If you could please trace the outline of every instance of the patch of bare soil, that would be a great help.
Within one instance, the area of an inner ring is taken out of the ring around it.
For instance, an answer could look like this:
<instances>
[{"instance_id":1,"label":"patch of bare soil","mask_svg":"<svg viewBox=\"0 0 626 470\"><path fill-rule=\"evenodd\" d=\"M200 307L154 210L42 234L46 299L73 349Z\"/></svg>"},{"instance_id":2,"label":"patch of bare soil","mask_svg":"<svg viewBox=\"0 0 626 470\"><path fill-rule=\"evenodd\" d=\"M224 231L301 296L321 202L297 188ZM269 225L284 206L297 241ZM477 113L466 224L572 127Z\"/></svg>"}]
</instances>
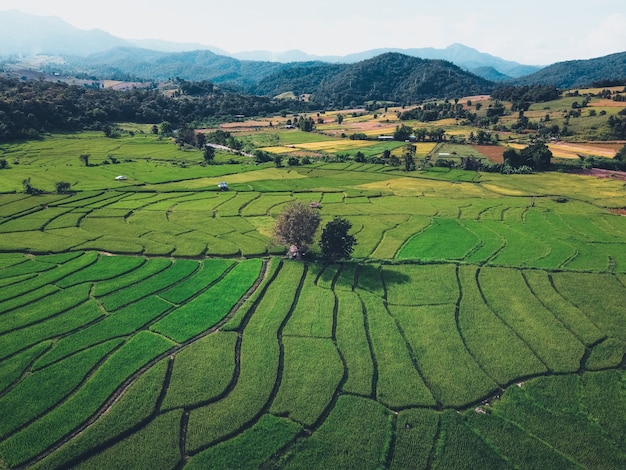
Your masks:
<instances>
[{"instance_id":1,"label":"patch of bare soil","mask_svg":"<svg viewBox=\"0 0 626 470\"><path fill-rule=\"evenodd\" d=\"M583 175L592 176L599 178L611 178L626 181L626 172L601 169L595 168L590 169L586 169L576 170L572 173Z\"/></svg>"}]
</instances>

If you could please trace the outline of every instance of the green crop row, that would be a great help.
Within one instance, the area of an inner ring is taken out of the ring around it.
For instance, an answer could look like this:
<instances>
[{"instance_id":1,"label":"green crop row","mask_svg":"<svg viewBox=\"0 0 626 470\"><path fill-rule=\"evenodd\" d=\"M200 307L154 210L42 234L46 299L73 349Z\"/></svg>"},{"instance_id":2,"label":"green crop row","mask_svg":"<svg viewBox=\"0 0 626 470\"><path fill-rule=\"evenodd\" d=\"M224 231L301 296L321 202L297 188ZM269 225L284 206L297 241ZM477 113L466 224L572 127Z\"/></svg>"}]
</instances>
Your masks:
<instances>
[{"instance_id":1,"label":"green crop row","mask_svg":"<svg viewBox=\"0 0 626 470\"><path fill-rule=\"evenodd\" d=\"M241 261L219 282L181 307L174 310L168 315L153 325L151 329L179 342L184 342L210 328L223 319L231 310L258 278L261 266L261 261L257 259Z\"/></svg>"},{"instance_id":2,"label":"green crop row","mask_svg":"<svg viewBox=\"0 0 626 470\"><path fill-rule=\"evenodd\" d=\"M238 430L255 418L267 403L277 379L279 360L279 345L277 339L278 330L292 306L298 285L304 273L302 263L285 263L274 281L270 286L252 314L243 333L240 356L240 374L232 391L221 401L192 411L190 415L187 436L187 446L192 451L201 449Z\"/></svg>"},{"instance_id":3,"label":"green crop row","mask_svg":"<svg viewBox=\"0 0 626 470\"><path fill-rule=\"evenodd\" d=\"M163 359L138 378L112 406L108 411L104 414L92 425L32 467L38 470L49 469L56 469L69 466L70 462L89 452L94 448L106 441L115 438L148 418L156 411L157 401L163 388L167 365L167 360Z\"/></svg>"},{"instance_id":4,"label":"green crop row","mask_svg":"<svg viewBox=\"0 0 626 470\"><path fill-rule=\"evenodd\" d=\"M64 288L73 285L86 282L96 282L116 278L136 269L144 263L145 259L138 257L134 257L122 256L118 257L112 256L100 256L97 258L97 262L64 278L56 283L59 287Z\"/></svg>"},{"instance_id":5,"label":"green crop row","mask_svg":"<svg viewBox=\"0 0 626 470\"><path fill-rule=\"evenodd\" d=\"M279 463L279 468L290 469L311 468L313 463L316 468L334 468L375 469L383 466L386 458L384 454L385 444L391 431L391 426L388 411L379 404L368 399L347 395L343 395L338 398L337 403L328 417L316 432L310 436L300 438L287 451Z\"/></svg>"},{"instance_id":6,"label":"green crop row","mask_svg":"<svg viewBox=\"0 0 626 470\"><path fill-rule=\"evenodd\" d=\"M214 260L206 260L201 263L200 270L196 272L193 276L173 287L160 293L159 296L166 300L175 304L180 304L186 301L216 281L234 262L230 260L222 260L216 259Z\"/></svg>"},{"instance_id":7,"label":"green crop row","mask_svg":"<svg viewBox=\"0 0 626 470\"><path fill-rule=\"evenodd\" d=\"M2 349L0 352L0 358L6 357L18 351L44 340L69 333L101 317L103 313L95 302L88 301L59 315L32 325L0 336L0 344L2 344Z\"/></svg>"},{"instance_id":8,"label":"green crop row","mask_svg":"<svg viewBox=\"0 0 626 470\"><path fill-rule=\"evenodd\" d=\"M171 308L171 305L155 296L151 296L119 310L112 314L106 316L85 328L59 339L55 344L52 349L35 363L35 368L43 367L74 352L109 339L131 335Z\"/></svg>"},{"instance_id":9,"label":"green crop row","mask_svg":"<svg viewBox=\"0 0 626 470\"><path fill-rule=\"evenodd\" d=\"M0 451L7 465L14 466L22 464L40 453L74 429L95 412L114 391L117 387L140 367L172 346L172 343L161 337L148 332L140 332L115 352L89 379L82 387L61 404L41 418L0 443Z\"/></svg>"},{"instance_id":10,"label":"green crop row","mask_svg":"<svg viewBox=\"0 0 626 470\"><path fill-rule=\"evenodd\" d=\"M455 323L455 305L448 305L413 307L390 306L391 313L398 321L408 342L411 346L418 364L437 401L446 405L457 406L478 400L497 389L497 385L480 367L466 349Z\"/></svg>"},{"instance_id":11,"label":"green crop row","mask_svg":"<svg viewBox=\"0 0 626 470\"><path fill-rule=\"evenodd\" d=\"M338 348L342 353L346 364L347 378L342 387L344 391L365 396L373 396L373 376L374 370L365 327L365 320L361 303L357 294L349 291L337 291L338 306L336 336Z\"/></svg>"},{"instance_id":12,"label":"green crop row","mask_svg":"<svg viewBox=\"0 0 626 470\"><path fill-rule=\"evenodd\" d=\"M460 266L459 271L459 279L462 289L462 297L459 307L459 327L468 348L485 371L500 385L504 385L517 378L546 372L546 368L523 340L500 319L485 303L476 280L477 268L473 266Z\"/></svg>"},{"instance_id":13,"label":"green crop row","mask_svg":"<svg viewBox=\"0 0 626 470\"><path fill-rule=\"evenodd\" d=\"M570 372L577 370L584 352L584 346L551 312L544 307L528 288L524 282L521 272L514 270L498 268L481 271L479 281L487 302L497 315L525 341L551 371Z\"/></svg>"},{"instance_id":14,"label":"green crop row","mask_svg":"<svg viewBox=\"0 0 626 470\"><path fill-rule=\"evenodd\" d=\"M111 341L90 349L83 351L55 364L27 376L6 394L0 398L0 415L4 417L0 423L0 439L5 437L13 431L44 413L77 387L92 368L120 342Z\"/></svg>"},{"instance_id":15,"label":"green crop row","mask_svg":"<svg viewBox=\"0 0 626 470\"><path fill-rule=\"evenodd\" d=\"M294 438L301 431L301 427L289 420L265 414L250 428L233 438L210 448L193 457L188 466L189 469L204 469L209 468L217 470L230 470L236 468L260 468L263 463L271 457L281 448Z\"/></svg>"},{"instance_id":16,"label":"green crop row","mask_svg":"<svg viewBox=\"0 0 626 470\"><path fill-rule=\"evenodd\" d=\"M15 355L9 359L6 359L0 363L0 393L7 389L12 384L22 376L32 362L50 346L50 342L42 342Z\"/></svg>"},{"instance_id":17,"label":"green crop row","mask_svg":"<svg viewBox=\"0 0 626 470\"><path fill-rule=\"evenodd\" d=\"M379 401L392 407L401 407L422 405L434 405L435 401L430 390L428 389L413 362L406 342L400 333L396 324L385 308L381 300L370 295L360 294L365 310L375 360L377 377L376 388L376 396Z\"/></svg>"},{"instance_id":18,"label":"green crop row","mask_svg":"<svg viewBox=\"0 0 626 470\"><path fill-rule=\"evenodd\" d=\"M331 339L321 338L303 338L283 337L284 355L284 364L279 390L269 410L276 415L288 417L292 420L305 426L309 427L315 423L330 403L344 374L344 369L334 344Z\"/></svg>"},{"instance_id":19,"label":"green crop row","mask_svg":"<svg viewBox=\"0 0 626 470\"><path fill-rule=\"evenodd\" d=\"M226 390L233 377L235 370L235 344L237 340L237 334L229 332L215 332L197 341L178 352L175 358L169 386L163 402L163 409L171 409L179 407L190 407L214 399Z\"/></svg>"},{"instance_id":20,"label":"green crop row","mask_svg":"<svg viewBox=\"0 0 626 470\"><path fill-rule=\"evenodd\" d=\"M9 331L13 329L25 327L47 319L64 312L86 301L89 296L90 286L87 284L82 284L62 290L54 289L48 289L54 291L49 295L10 311L2 314L2 323L0 326L0 333Z\"/></svg>"},{"instance_id":21,"label":"green crop row","mask_svg":"<svg viewBox=\"0 0 626 470\"><path fill-rule=\"evenodd\" d=\"M321 265L310 264L303 286L303 289L295 308L289 320L284 329L284 334L289 335L319 337L331 338L332 334L335 297L330 290L319 287L315 285L315 281L322 270Z\"/></svg>"},{"instance_id":22,"label":"green crop row","mask_svg":"<svg viewBox=\"0 0 626 470\"><path fill-rule=\"evenodd\" d=\"M192 275L198 269L199 265L197 262L189 260L176 260L171 267L165 270L128 287L116 291L104 296L100 297L100 300L107 311L111 312L125 305L127 305L144 297L158 292Z\"/></svg>"}]
</instances>

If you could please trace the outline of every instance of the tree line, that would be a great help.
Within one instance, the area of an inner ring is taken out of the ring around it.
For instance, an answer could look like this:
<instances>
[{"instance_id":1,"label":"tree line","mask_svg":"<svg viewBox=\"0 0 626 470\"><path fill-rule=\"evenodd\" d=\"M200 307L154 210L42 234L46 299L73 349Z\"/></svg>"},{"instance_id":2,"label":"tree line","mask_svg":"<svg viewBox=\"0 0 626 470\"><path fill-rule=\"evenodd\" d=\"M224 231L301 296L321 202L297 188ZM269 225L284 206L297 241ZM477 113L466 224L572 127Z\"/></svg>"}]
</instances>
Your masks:
<instances>
[{"instance_id":1,"label":"tree line","mask_svg":"<svg viewBox=\"0 0 626 470\"><path fill-rule=\"evenodd\" d=\"M91 89L63 83L43 81L23 81L15 79L0 78L0 142L36 138L47 132L68 132L84 130L103 130L107 124L118 122L159 123L166 121L177 127L183 123L200 123L218 119L228 119L240 114L251 116L271 114L286 110L295 113L309 110L309 104L302 102L286 101L222 91L207 82L192 83L182 81L175 96L168 96L156 89L120 91L109 89Z\"/></svg>"}]
</instances>

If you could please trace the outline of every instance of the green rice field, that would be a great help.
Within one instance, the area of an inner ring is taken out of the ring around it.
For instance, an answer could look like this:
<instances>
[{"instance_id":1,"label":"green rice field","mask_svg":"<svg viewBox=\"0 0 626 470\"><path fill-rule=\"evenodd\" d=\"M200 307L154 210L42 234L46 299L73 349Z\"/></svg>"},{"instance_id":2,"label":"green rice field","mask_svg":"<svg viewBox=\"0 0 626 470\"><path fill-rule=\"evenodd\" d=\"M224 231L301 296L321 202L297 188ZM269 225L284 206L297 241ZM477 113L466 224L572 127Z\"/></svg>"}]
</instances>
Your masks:
<instances>
[{"instance_id":1,"label":"green rice field","mask_svg":"<svg viewBox=\"0 0 626 470\"><path fill-rule=\"evenodd\" d=\"M314 160L312 164L281 168L242 159L239 163L202 166L199 152L183 152L151 136L123 137L115 153L122 164L100 164L112 149L93 133L0 147L14 164L2 173L0 200L0 468L64 469L69 468L245 468L447 469L626 468L626 218L617 213L626 206L625 182L554 172L525 175L503 175L437 168L407 172L381 165ZM271 237L275 218L292 201L319 202L322 225L337 215L350 220L357 241L352 260L330 264L287 260ZM356 149L349 140L298 137L291 138L298 149L340 151ZM54 163L61 153L82 153L93 143L93 167L79 167L78 156ZM26 175L47 194L27 197L18 187ZM53 184L65 174L72 184L71 194L53 194ZM387 149L378 142L360 141L358 147L373 153ZM218 192L219 181L229 182L230 191ZM117 174L128 174L126 182L114 181ZM59 148L47 156L46 147Z\"/></svg>"}]
</instances>

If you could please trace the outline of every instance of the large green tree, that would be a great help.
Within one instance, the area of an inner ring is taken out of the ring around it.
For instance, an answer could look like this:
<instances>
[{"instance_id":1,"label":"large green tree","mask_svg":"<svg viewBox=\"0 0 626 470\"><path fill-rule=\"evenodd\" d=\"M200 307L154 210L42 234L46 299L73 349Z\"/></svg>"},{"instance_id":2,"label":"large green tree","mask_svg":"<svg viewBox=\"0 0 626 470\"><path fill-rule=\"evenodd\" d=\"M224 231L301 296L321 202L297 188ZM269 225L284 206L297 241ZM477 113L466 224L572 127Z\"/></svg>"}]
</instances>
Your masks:
<instances>
[{"instance_id":1,"label":"large green tree","mask_svg":"<svg viewBox=\"0 0 626 470\"><path fill-rule=\"evenodd\" d=\"M313 208L300 202L296 202L287 206L280 214L275 222L274 231L274 239L280 244L290 245L289 252L294 258L299 259L306 253L307 245L313 242L315 234L321 220L319 209Z\"/></svg>"},{"instance_id":2,"label":"large green tree","mask_svg":"<svg viewBox=\"0 0 626 470\"><path fill-rule=\"evenodd\" d=\"M349 259L353 251L356 244L356 240L354 236L348 233L352 226L351 222L346 219L336 216L333 220L327 223L322 232L320 242L320 246L323 258L330 261L334 261L342 259Z\"/></svg>"}]
</instances>

